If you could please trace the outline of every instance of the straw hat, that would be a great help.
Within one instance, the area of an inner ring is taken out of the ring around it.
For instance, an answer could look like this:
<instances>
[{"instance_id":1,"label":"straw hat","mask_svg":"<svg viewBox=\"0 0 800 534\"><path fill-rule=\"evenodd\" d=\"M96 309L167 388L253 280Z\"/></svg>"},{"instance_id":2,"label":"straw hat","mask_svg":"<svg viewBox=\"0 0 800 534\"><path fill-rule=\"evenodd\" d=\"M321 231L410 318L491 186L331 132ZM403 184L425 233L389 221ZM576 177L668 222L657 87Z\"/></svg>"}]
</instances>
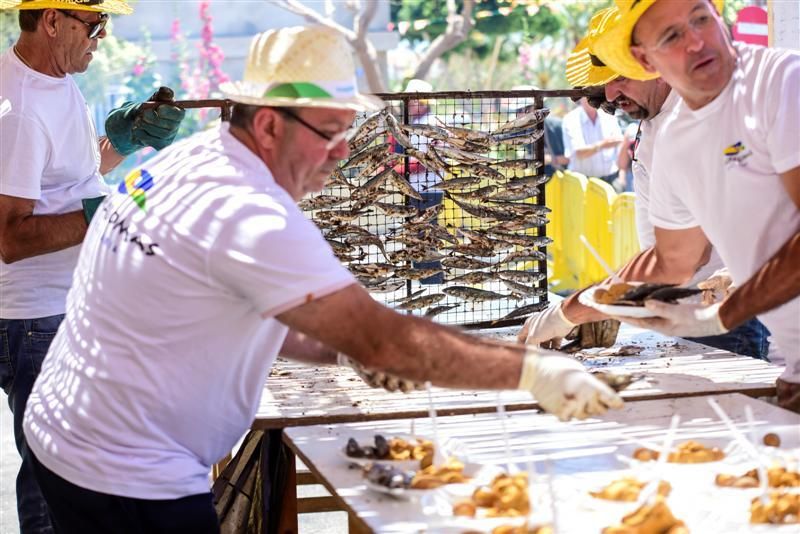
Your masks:
<instances>
[{"instance_id":1,"label":"straw hat","mask_svg":"<svg viewBox=\"0 0 800 534\"><path fill-rule=\"evenodd\" d=\"M25 10L62 9L67 10L101 12L116 15L127 15L132 13L133 9L128 5L126 0L0 0L0 10L12 9Z\"/></svg>"},{"instance_id":2,"label":"straw hat","mask_svg":"<svg viewBox=\"0 0 800 534\"><path fill-rule=\"evenodd\" d=\"M567 59L566 68L566 80L574 87L597 86L604 85L617 78L618 74L608 67L593 52L593 45L595 40L615 24L619 17L619 10L615 7L611 7L599 11L592 17L586 37L581 40Z\"/></svg>"},{"instance_id":3,"label":"straw hat","mask_svg":"<svg viewBox=\"0 0 800 534\"><path fill-rule=\"evenodd\" d=\"M647 80L657 78L660 74L646 71L630 52L631 41L633 29L640 18L657 0L615 0L619 11L619 17L616 24L598 37L593 43L592 48L595 54L601 58L604 63L619 74L628 78L636 80ZM724 0L712 0L718 12L722 13Z\"/></svg>"},{"instance_id":4,"label":"straw hat","mask_svg":"<svg viewBox=\"0 0 800 534\"><path fill-rule=\"evenodd\" d=\"M228 98L236 102L258 106L313 107L355 110L359 111L378 110L384 107L383 101L373 96L360 94L357 89L352 51L345 38L338 31L319 25L305 27L293 27L269 30L255 36L251 45L242 81L221 83L220 90Z\"/></svg>"}]
</instances>

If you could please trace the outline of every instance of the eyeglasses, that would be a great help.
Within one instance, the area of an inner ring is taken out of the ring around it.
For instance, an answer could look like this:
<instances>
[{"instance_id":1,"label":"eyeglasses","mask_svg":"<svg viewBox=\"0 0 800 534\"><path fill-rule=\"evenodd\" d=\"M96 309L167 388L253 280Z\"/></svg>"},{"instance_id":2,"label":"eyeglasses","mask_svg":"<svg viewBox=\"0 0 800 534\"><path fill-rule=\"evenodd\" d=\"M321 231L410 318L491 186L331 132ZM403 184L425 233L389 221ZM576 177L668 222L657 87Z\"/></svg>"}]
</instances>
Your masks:
<instances>
[{"instance_id":1,"label":"eyeglasses","mask_svg":"<svg viewBox=\"0 0 800 534\"><path fill-rule=\"evenodd\" d=\"M88 22L65 10L57 10L60 12L68 17L69 17L80 22L88 27L88 39L95 39L104 29L109 19L109 15L105 13L99 13L100 20L94 23Z\"/></svg>"},{"instance_id":2,"label":"eyeglasses","mask_svg":"<svg viewBox=\"0 0 800 534\"><path fill-rule=\"evenodd\" d=\"M687 34L691 31L697 33L704 31L714 22L714 18L710 11L704 7L700 7L696 12L689 20L687 24L677 27L670 28L661 38L657 40L653 48L662 53L678 49L678 47L685 46Z\"/></svg>"},{"instance_id":3,"label":"eyeglasses","mask_svg":"<svg viewBox=\"0 0 800 534\"><path fill-rule=\"evenodd\" d=\"M348 137L352 130L351 128L332 135L324 132L307 122L294 112L289 109L280 107L275 107L274 109L280 113L296 121L320 137L328 142L325 146L326 150L331 150Z\"/></svg>"}]
</instances>

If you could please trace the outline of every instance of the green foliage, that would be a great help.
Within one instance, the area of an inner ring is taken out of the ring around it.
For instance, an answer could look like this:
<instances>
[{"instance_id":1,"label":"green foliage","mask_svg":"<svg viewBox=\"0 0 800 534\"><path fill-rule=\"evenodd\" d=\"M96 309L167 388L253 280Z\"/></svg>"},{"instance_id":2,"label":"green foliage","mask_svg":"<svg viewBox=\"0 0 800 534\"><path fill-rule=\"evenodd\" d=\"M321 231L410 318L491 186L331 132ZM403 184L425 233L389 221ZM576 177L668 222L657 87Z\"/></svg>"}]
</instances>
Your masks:
<instances>
[{"instance_id":1,"label":"green foliage","mask_svg":"<svg viewBox=\"0 0 800 534\"><path fill-rule=\"evenodd\" d=\"M477 0L472 14L475 24L467 40L447 54L463 54L467 50L479 58L485 58L491 54L496 37L500 36L513 41L538 36L554 35L560 30L561 21L548 6L543 6L530 16L527 11L528 4L536 6L537 2L526 2L503 0ZM391 14L393 23L397 25L402 22L412 23L403 38L413 44L431 41L446 31L447 6L445 0L400 0L392 3ZM503 48L499 60L512 60L514 53L514 48ZM429 21L425 28L415 29L412 24L419 21ZM464 0L455 0L460 14ZM500 14L500 9L509 10L508 14ZM483 11L491 15L484 17Z\"/></svg>"}]
</instances>

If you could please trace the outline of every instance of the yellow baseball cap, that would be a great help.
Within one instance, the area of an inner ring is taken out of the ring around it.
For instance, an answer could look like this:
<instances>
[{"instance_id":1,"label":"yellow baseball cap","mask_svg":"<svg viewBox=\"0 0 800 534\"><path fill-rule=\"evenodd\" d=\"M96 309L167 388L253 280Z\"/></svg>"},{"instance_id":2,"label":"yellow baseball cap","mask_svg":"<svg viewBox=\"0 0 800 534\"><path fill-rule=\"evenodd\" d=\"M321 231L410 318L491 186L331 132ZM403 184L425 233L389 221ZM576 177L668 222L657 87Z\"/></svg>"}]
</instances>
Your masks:
<instances>
[{"instance_id":1,"label":"yellow baseball cap","mask_svg":"<svg viewBox=\"0 0 800 534\"><path fill-rule=\"evenodd\" d=\"M619 11L619 16L615 24L600 35L592 44L594 53L600 58L602 62L621 75L631 79L644 81L657 78L661 75L656 72L650 72L644 69L631 53L630 49L633 29L640 18L657 0L615 0ZM712 0L718 12L722 13L724 0Z\"/></svg>"},{"instance_id":2,"label":"yellow baseball cap","mask_svg":"<svg viewBox=\"0 0 800 534\"><path fill-rule=\"evenodd\" d=\"M117 15L124 15L131 14L134 10L128 5L126 0L0 0L0 10L14 9L21 10L32 10L59 9L81 11L99 12Z\"/></svg>"},{"instance_id":3,"label":"yellow baseball cap","mask_svg":"<svg viewBox=\"0 0 800 534\"><path fill-rule=\"evenodd\" d=\"M611 69L593 53L593 44L596 39L614 25L619 16L618 7L611 7L599 11L591 18L587 35L578 44L567 59L566 68L566 79L574 87L597 86L604 85L616 78L618 74Z\"/></svg>"}]
</instances>

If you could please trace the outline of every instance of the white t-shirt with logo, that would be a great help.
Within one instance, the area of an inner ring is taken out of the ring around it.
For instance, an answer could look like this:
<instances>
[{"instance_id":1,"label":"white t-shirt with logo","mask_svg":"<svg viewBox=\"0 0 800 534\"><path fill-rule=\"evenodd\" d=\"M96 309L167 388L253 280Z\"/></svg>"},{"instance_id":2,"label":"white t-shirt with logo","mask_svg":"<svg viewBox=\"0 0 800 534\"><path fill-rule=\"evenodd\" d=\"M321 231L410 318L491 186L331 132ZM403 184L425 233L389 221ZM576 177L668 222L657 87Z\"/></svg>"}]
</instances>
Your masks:
<instances>
[{"instance_id":1,"label":"white t-shirt with logo","mask_svg":"<svg viewBox=\"0 0 800 534\"><path fill-rule=\"evenodd\" d=\"M22 63L10 48L0 56L0 194L15 197L35 200L34 215L48 215L72 212L82 209L81 200L107 194L108 189L99 172L100 157L97 134L85 101L71 76L51 77L33 70ZM78 258L79 246L25 259L9 265L0 261L0 319L19 319L43 317L64 313L66 296L72 279L72 273Z\"/></svg>"},{"instance_id":2,"label":"white t-shirt with logo","mask_svg":"<svg viewBox=\"0 0 800 534\"><path fill-rule=\"evenodd\" d=\"M564 155L569 158L568 169L582 174L588 177L603 177L618 171L617 158L619 150L619 145L604 148L585 158L578 158L574 151L610 138L619 138L621 145L622 131L616 118L602 110L598 110L596 120L592 121L583 108L580 106L565 115L562 124L562 130L564 145Z\"/></svg>"},{"instance_id":3,"label":"white t-shirt with logo","mask_svg":"<svg viewBox=\"0 0 800 534\"><path fill-rule=\"evenodd\" d=\"M102 204L88 230L68 299L67 316L51 346L27 406L24 425L29 446L44 465L72 483L99 492L136 498L172 499L208 491L207 475L212 465L229 452L253 421L269 370L288 332L275 316L356 282L339 262L315 225L304 216L288 193L276 183L266 165L222 126L162 151L120 186L124 193L111 196Z\"/></svg>"},{"instance_id":4,"label":"white t-shirt with logo","mask_svg":"<svg viewBox=\"0 0 800 534\"><path fill-rule=\"evenodd\" d=\"M690 110L682 100L665 119L657 134L650 199L650 218L654 225L669 229L680 229L701 226L729 270L735 285L742 285L800 229L800 212L787 193L779 174L800 166L800 52L737 44L738 59L732 80L715 100L698 110ZM800 382L800 296L758 317L769 329L787 363L783 378L793 382Z\"/></svg>"},{"instance_id":5,"label":"white t-shirt with logo","mask_svg":"<svg viewBox=\"0 0 800 534\"><path fill-rule=\"evenodd\" d=\"M635 161L631 162L634 175L634 190L636 194L635 208L637 229L640 245L643 250L652 247L655 243L654 227L650 220L650 173L653 163L655 137L665 117L669 115L680 100L680 96L674 91L670 91L662 106L661 111L651 119L642 121L639 141L635 149ZM699 282L706 280L724 265L716 250L712 249L709 261L699 269L690 281L685 284L691 287Z\"/></svg>"}]
</instances>

